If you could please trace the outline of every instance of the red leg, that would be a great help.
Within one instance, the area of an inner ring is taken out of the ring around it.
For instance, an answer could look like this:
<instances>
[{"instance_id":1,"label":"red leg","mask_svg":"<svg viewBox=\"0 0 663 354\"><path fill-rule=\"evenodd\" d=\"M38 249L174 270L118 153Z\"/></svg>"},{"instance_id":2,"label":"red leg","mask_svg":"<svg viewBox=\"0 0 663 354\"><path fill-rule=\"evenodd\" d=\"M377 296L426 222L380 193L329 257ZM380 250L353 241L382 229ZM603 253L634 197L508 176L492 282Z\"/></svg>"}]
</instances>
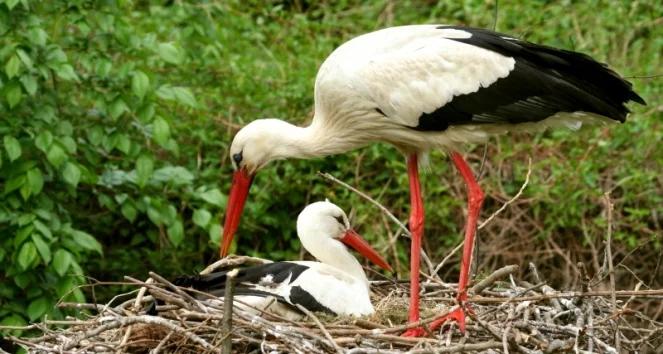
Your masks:
<instances>
[{"instance_id":1,"label":"red leg","mask_svg":"<svg viewBox=\"0 0 663 354\"><path fill-rule=\"evenodd\" d=\"M465 238L461 263L461 270L459 278L458 293L457 299L461 307L433 322L430 326L430 330L435 330L449 319L453 319L457 321L462 332L465 332L465 313L462 307L467 299L467 286L469 279L469 273L474 245L474 237L476 232L479 213L484 199L484 194L477 182L470 167L460 154L452 151L451 156L452 160L464 179L468 189L468 214L465 229Z\"/></svg>"},{"instance_id":2,"label":"red leg","mask_svg":"<svg viewBox=\"0 0 663 354\"><path fill-rule=\"evenodd\" d=\"M410 190L410 195L411 211L409 221L409 226L411 234L410 275L410 302L408 322L416 322L420 320L419 307L419 299L420 285L419 281L421 240L423 235L424 217L424 211L418 172L418 157L415 152L408 157L408 171ZM424 328L413 328L405 332L402 336L415 337L419 337L425 335Z\"/></svg>"}]
</instances>

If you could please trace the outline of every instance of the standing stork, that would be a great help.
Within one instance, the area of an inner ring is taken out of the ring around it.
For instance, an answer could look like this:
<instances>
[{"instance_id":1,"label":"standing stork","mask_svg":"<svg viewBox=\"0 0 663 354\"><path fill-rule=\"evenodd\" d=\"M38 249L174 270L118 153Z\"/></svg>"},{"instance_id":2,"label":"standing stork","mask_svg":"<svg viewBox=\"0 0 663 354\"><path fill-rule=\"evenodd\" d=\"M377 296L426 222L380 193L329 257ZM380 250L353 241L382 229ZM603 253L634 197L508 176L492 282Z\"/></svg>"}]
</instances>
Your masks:
<instances>
[{"instance_id":1,"label":"standing stork","mask_svg":"<svg viewBox=\"0 0 663 354\"><path fill-rule=\"evenodd\" d=\"M584 123L624 122L629 111L624 105L630 101L644 104L644 100L633 91L632 85L606 66L583 54L536 44L484 29L439 25L414 25L388 28L359 36L338 47L320 67L315 84L315 114L309 127L298 127L278 119L258 119L248 124L237 133L229 150L235 170L227 208L220 253L225 256L235 233L251 183L256 172L272 160L291 158L312 158L346 152L379 141L391 143L407 156L411 208L409 224L412 235L409 322L419 321L419 279L420 251L424 222L424 211L417 164L426 161L430 149L447 150L468 187L468 212L457 299L461 303L466 302L470 263L478 217L484 196L468 164L458 152L463 144L484 142L489 136L514 131L530 131L559 126L577 129ZM447 319L455 319L463 331L465 326L465 314L462 307L431 324L431 329L437 328ZM426 331L419 328L406 332L407 337L423 335Z\"/></svg>"},{"instance_id":2,"label":"standing stork","mask_svg":"<svg viewBox=\"0 0 663 354\"><path fill-rule=\"evenodd\" d=\"M291 319L298 319L302 314L296 305L300 305L309 310L328 313L334 315L348 315L359 316L372 314L374 310L370 298L369 282L360 263L349 251L346 245L351 247L383 269L391 271L391 267L378 253L351 228L346 214L336 204L326 201L309 204L299 215L297 221L297 233L304 248L319 261L287 261L270 263L237 269L235 293L240 301L256 308L280 314ZM205 275L180 277L174 283L180 286L189 287L223 297L228 271L221 271Z\"/></svg>"}]
</instances>

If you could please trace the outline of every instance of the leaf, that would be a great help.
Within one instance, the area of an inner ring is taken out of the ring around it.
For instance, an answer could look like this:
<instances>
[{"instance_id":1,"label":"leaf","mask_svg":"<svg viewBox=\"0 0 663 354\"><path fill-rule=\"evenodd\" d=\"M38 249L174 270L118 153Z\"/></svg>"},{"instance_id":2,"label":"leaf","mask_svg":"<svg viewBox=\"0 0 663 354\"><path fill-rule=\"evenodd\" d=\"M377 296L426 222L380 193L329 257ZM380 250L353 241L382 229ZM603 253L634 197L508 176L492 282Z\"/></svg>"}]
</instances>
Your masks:
<instances>
[{"instance_id":1,"label":"leaf","mask_svg":"<svg viewBox=\"0 0 663 354\"><path fill-rule=\"evenodd\" d=\"M33 69L33 62L29 55L22 49L18 48L17 50L16 48L16 53L23 63L29 70Z\"/></svg>"},{"instance_id":2,"label":"leaf","mask_svg":"<svg viewBox=\"0 0 663 354\"><path fill-rule=\"evenodd\" d=\"M15 55L13 55L7 62L5 66L5 72L8 78L10 79L18 75L20 68L21 63L19 58Z\"/></svg>"},{"instance_id":3,"label":"leaf","mask_svg":"<svg viewBox=\"0 0 663 354\"><path fill-rule=\"evenodd\" d=\"M25 242L21 248L18 254L17 259L19 265L22 270L26 270L37 258L37 251L35 245L31 242Z\"/></svg>"},{"instance_id":4,"label":"leaf","mask_svg":"<svg viewBox=\"0 0 663 354\"><path fill-rule=\"evenodd\" d=\"M14 279L15 284L21 288L22 289L26 289L26 288L29 284L33 282L33 278L31 272L25 272L15 276Z\"/></svg>"},{"instance_id":5,"label":"leaf","mask_svg":"<svg viewBox=\"0 0 663 354\"><path fill-rule=\"evenodd\" d=\"M22 98L22 94L21 87L15 82L11 82L7 87L5 94L5 97L10 107L11 108L15 107L20 102Z\"/></svg>"},{"instance_id":6,"label":"leaf","mask_svg":"<svg viewBox=\"0 0 663 354\"><path fill-rule=\"evenodd\" d=\"M29 170L28 170L26 174L27 182L30 188L32 195L36 195L40 193L43 187L44 181L43 176L39 168L34 168Z\"/></svg>"},{"instance_id":7,"label":"leaf","mask_svg":"<svg viewBox=\"0 0 663 354\"><path fill-rule=\"evenodd\" d=\"M162 146L166 144L170 135L170 128L168 122L163 118L159 116L155 118L153 125L153 137L156 142Z\"/></svg>"},{"instance_id":8,"label":"leaf","mask_svg":"<svg viewBox=\"0 0 663 354\"><path fill-rule=\"evenodd\" d=\"M31 302L27 309L27 314L30 320L30 321L34 321L39 318L46 313L50 306L49 301L46 297L39 297L39 298Z\"/></svg>"},{"instance_id":9,"label":"leaf","mask_svg":"<svg viewBox=\"0 0 663 354\"><path fill-rule=\"evenodd\" d=\"M95 126L87 130L87 139L89 143L95 146L98 146L101 142L104 135L103 129L99 126Z\"/></svg>"},{"instance_id":10,"label":"leaf","mask_svg":"<svg viewBox=\"0 0 663 354\"><path fill-rule=\"evenodd\" d=\"M66 81L76 81L78 80L78 76L75 72L73 67L69 64L63 64L58 66L55 70L56 75L62 79Z\"/></svg>"},{"instance_id":11,"label":"leaf","mask_svg":"<svg viewBox=\"0 0 663 354\"><path fill-rule=\"evenodd\" d=\"M196 107L197 103L193 94L189 88L179 86L175 87L168 85L162 85L157 89L156 93L158 97L167 100L173 100L179 103L191 106L192 107Z\"/></svg>"},{"instance_id":12,"label":"leaf","mask_svg":"<svg viewBox=\"0 0 663 354\"><path fill-rule=\"evenodd\" d=\"M123 216L131 222L133 223L135 220L137 215L137 211L135 207L129 202L122 204L121 212Z\"/></svg>"},{"instance_id":13,"label":"leaf","mask_svg":"<svg viewBox=\"0 0 663 354\"><path fill-rule=\"evenodd\" d=\"M22 187L25 184L26 180L26 176L24 175L19 175L7 181L4 187L4 193L5 195L17 189Z\"/></svg>"},{"instance_id":14,"label":"leaf","mask_svg":"<svg viewBox=\"0 0 663 354\"><path fill-rule=\"evenodd\" d=\"M160 56L163 60L169 63L174 64L180 64L183 59L183 55L178 48L171 43L160 43L157 49Z\"/></svg>"},{"instance_id":15,"label":"leaf","mask_svg":"<svg viewBox=\"0 0 663 354\"><path fill-rule=\"evenodd\" d=\"M159 226L163 224L163 220L160 211L155 207L151 205L147 207L147 213L148 217L155 225Z\"/></svg>"},{"instance_id":16,"label":"leaf","mask_svg":"<svg viewBox=\"0 0 663 354\"><path fill-rule=\"evenodd\" d=\"M70 252L64 249L58 249L55 253L53 259L53 266L56 271L60 276L64 276L67 272L70 266L71 262L73 258Z\"/></svg>"},{"instance_id":17,"label":"leaf","mask_svg":"<svg viewBox=\"0 0 663 354\"><path fill-rule=\"evenodd\" d=\"M115 120L120 117L123 113L128 111L129 110L126 104L123 100L118 98L119 99L114 100L109 107L109 113L112 119Z\"/></svg>"},{"instance_id":18,"label":"leaf","mask_svg":"<svg viewBox=\"0 0 663 354\"><path fill-rule=\"evenodd\" d=\"M28 39L34 44L38 46L45 46L48 36L47 34L42 28L38 27L34 27L29 30L28 31Z\"/></svg>"},{"instance_id":19,"label":"leaf","mask_svg":"<svg viewBox=\"0 0 663 354\"><path fill-rule=\"evenodd\" d=\"M143 72L138 70L134 74L132 78L132 90L135 95L141 99L145 96L149 88L149 79L147 75Z\"/></svg>"},{"instance_id":20,"label":"leaf","mask_svg":"<svg viewBox=\"0 0 663 354\"><path fill-rule=\"evenodd\" d=\"M189 171L185 168L181 166L166 166L154 171L152 177L152 181L159 183L169 183L173 185L184 185L191 184L194 179L194 175Z\"/></svg>"},{"instance_id":21,"label":"leaf","mask_svg":"<svg viewBox=\"0 0 663 354\"><path fill-rule=\"evenodd\" d=\"M17 139L12 136L5 135L3 139L5 149L7 153L8 157L10 161L14 161L20 157L22 152L20 143Z\"/></svg>"},{"instance_id":22,"label":"leaf","mask_svg":"<svg viewBox=\"0 0 663 354\"><path fill-rule=\"evenodd\" d=\"M208 232L210 238L210 242L215 245L219 245L221 236L222 229L221 225L217 223L213 223L209 228Z\"/></svg>"},{"instance_id":23,"label":"leaf","mask_svg":"<svg viewBox=\"0 0 663 354\"><path fill-rule=\"evenodd\" d=\"M7 6L9 10L11 10L18 4L19 0L6 0L4 1Z\"/></svg>"},{"instance_id":24,"label":"leaf","mask_svg":"<svg viewBox=\"0 0 663 354\"><path fill-rule=\"evenodd\" d=\"M102 247L100 243L91 235L79 230L73 230L71 233L73 237L74 242L84 248L88 250L95 251L101 255L102 253Z\"/></svg>"},{"instance_id":25,"label":"leaf","mask_svg":"<svg viewBox=\"0 0 663 354\"><path fill-rule=\"evenodd\" d=\"M215 188L207 191L201 194L200 193L200 198L211 204L221 207L222 207L226 200L226 197L219 191L220 190Z\"/></svg>"},{"instance_id":26,"label":"leaf","mask_svg":"<svg viewBox=\"0 0 663 354\"><path fill-rule=\"evenodd\" d=\"M114 144L117 149L125 154L128 154L131 148L131 142L127 134L118 134L114 136L115 138L115 144Z\"/></svg>"},{"instance_id":27,"label":"leaf","mask_svg":"<svg viewBox=\"0 0 663 354\"><path fill-rule=\"evenodd\" d=\"M184 238L184 234L183 227L181 220L177 219L179 220L175 220L172 224L167 230L169 238L173 245L177 247L182 242Z\"/></svg>"},{"instance_id":28,"label":"leaf","mask_svg":"<svg viewBox=\"0 0 663 354\"><path fill-rule=\"evenodd\" d=\"M35 146L39 149L44 152L47 152L53 141L53 136L51 132L47 130L39 133L35 140Z\"/></svg>"},{"instance_id":29,"label":"leaf","mask_svg":"<svg viewBox=\"0 0 663 354\"><path fill-rule=\"evenodd\" d=\"M32 75L22 75L20 79L21 82L26 91L30 96L34 96L37 92L38 86L36 78Z\"/></svg>"},{"instance_id":30,"label":"leaf","mask_svg":"<svg viewBox=\"0 0 663 354\"><path fill-rule=\"evenodd\" d=\"M34 220L33 223L34 227L44 236L51 240L53 240L53 235L50 229L44 224L40 221L38 220Z\"/></svg>"},{"instance_id":31,"label":"leaf","mask_svg":"<svg viewBox=\"0 0 663 354\"><path fill-rule=\"evenodd\" d=\"M20 194L23 199L23 200L27 201L29 198L31 194L30 184L23 184L20 189Z\"/></svg>"},{"instance_id":32,"label":"leaf","mask_svg":"<svg viewBox=\"0 0 663 354\"><path fill-rule=\"evenodd\" d=\"M174 100L175 98L173 87L167 84L161 86L157 89L156 94L159 98L161 98L165 100Z\"/></svg>"},{"instance_id":33,"label":"leaf","mask_svg":"<svg viewBox=\"0 0 663 354\"><path fill-rule=\"evenodd\" d=\"M66 182L74 187L76 187L80 180L81 173L79 168L76 164L71 162L67 162L64 168L63 173L63 177L65 181Z\"/></svg>"},{"instance_id":34,"label":"leaf","mask_svg":"<svg viewBox=\"0 0 663 354\"><path fill-rule=\"evenodd\" d=\"M46 265L51 262L51 253L49 245L44 241L40 235L36 233L32 233L31 237L34 244L39 254Z\"/></svg>"},{"instance_id":35,"label":"leaf","mask_svg":"<svg viewBox=\"0 0 663 354\"><path fill-rule=\"evenodd\" d=\"M9 316L3 318L0 322L0 326L9 326L22 327L26 325L27 325L27 323L24 319L24 318L19 315L14 313ZM2 334L7 333L11 334L15 336L20 336L21 331L15 330L14 331L4 330L7 331Z\"/></svg>"},{"instance_id":36,"label":"leaf","mask_svg":"<svg viewBox=\"0 0 663 354\"><path fill-rule=\"evenodd\" d=\"M32 233L34 229L35 228L33 224L32 224L25 226L20 229L19 230L14 237L14 246L17 247L21 245Z\"/></svg>"},{"instance_id":37,"label":"leaf","mask_svg":"<svg viewBox=\"0 0 663 354\"><path fill-rule=\"evenodd\" d=\"M193 94L189 88L183 87L174 87L173 89L175 97L176 100L181 103L195 108L197 105L197 103Z\"/></svg>"},{"instance_id":38,"label":"leaf","mask_svg":"<svg viewBox=\"0 0 663 354\"><path fill-rule=\"evenodd\" d=\"M137 159L136 164L137 184L142 187L146 184L152 174L154 166L154 163L151 157L147 155L142 155Z\"/></svg>"},{"instance_id":39,"label":"leaf","mask_svg":"<svg viewBox=\"0 0 663 354\"><path fill-rule=\"evenodd\" d=\"M95 72L97 76L104 78L108 77L112 68L112 62L106 59L99 59L95 64Z\"/></svg>"},{"instance_id":40,"label":"leaf","mask_svg":"<svg viewBox=\"0 0 663 354\"><path fill-rule=\"evenodd\" d=\"M62 147L58 144L52 144L47 154L47 158L50 163L55 167L57 167L61 166L63 162L67 159L67 156L65 152Z\"/></svg>"},{"instance_id":41,"label":"leaf","mask_svg":"<svg viewBox=\"0 0 663 354\"><path fill-rule=\"evenodd\" d=\"M205 228L209 223L211 219L211 214L208 210L204 209L198 209L194 211L193 218L193 222L197 225L203 228Z\"/></svg>"}]
</instances>

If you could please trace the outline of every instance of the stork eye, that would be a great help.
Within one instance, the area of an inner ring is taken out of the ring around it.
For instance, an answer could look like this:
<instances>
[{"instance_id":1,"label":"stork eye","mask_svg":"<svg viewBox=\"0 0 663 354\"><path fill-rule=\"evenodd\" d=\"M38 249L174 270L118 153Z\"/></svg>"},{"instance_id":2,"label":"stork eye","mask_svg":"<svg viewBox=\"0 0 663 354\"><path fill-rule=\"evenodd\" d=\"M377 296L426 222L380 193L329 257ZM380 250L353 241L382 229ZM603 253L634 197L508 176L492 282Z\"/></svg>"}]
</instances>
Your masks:
<instances>
[{"instance_id":1,"label":"stork eye","mask_svg":"<svg viewBox=\"0 0 663 354\"><path fill-rule=\"evenodd\" d=\"M334 217L338 222L338 223L344 226L345 226L345 222L342 216L338 215L340 216L336 216Z\"/></svg>"},{"instance_id":2,"label":"stork eye","mask_svg":"<svg viewBox=\"0 0 663 354\"><path fill-rule=\"evenodd\" d=\"M243 158L241 150L239 153L233 154L232 158L236 165L239 167L240 164Z\"/></svg>"}]
</instances>

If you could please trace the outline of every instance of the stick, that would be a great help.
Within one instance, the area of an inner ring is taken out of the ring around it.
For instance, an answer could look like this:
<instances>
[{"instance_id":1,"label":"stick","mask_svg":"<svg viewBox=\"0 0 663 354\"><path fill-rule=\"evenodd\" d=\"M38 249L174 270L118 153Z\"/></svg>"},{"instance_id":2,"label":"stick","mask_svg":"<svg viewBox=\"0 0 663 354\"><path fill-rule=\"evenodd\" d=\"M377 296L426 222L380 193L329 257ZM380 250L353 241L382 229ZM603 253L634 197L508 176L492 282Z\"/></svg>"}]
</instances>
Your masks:
<instances>
[{"instance_id":1,"label":"stick","mask_svg":"<svg viewBox=\"0 0 663 354\"><path fill-rule=\"evenodd\" d=\"M529 181L532 169L531 168L532 160L530 156L528 159L528 171L524 182L519 190L516 195L509 200L505 203L487 219L481 223L478 227L479 230L483 229L486 225L502 212L511 204L521 196Z\"/></svg>"},{"instance_id":2,"label":"stick","mask_svg":"<svg viewBox=\"0 0 663 354\"><path fill-rule=\"evenodd\" d=\"M406 236L411 237L411 234L407 227L397 218L385 207L366 194L353 187L346 183L336 178L330 174L325 172L324 173L319 171L318 174L319 175L326 179L336 183L348 189L357 194L361 197L365 199L377 207L394 222L395 222ZM421 256L424 261L429 268L429 272L432 272L432 263L426 252L421 248L420 250Z\"/></svg>"},{"instance_id":3,"label":"stick","mask_svg":"<svg viewBox=\"0 0 663 354\"><path fill-rule=\"evenodd\" d=\"M247 264L248 265L254 265L270 263L273 261L255 257L245 256L230 255L219 260L208 266L198 274L203 275L209 274L220 268L224 268L230 266L235 266Z\"/></svg>"},{"instance_id":4,"label":"stick","mask_svg":"<svg viewBox=\"0 0 663 354\"><path fill-rule=\"evenodd\" d=\"M331 344L331 346L335 349L338 354L343 354L343 351L334 340L333 338L317 317L310 311L300 304L296 304L297 308L306 314L310 318L314 321L323 334Z\"/></svg>"},{"instance_id":5,"label":"stick","mask_svg":"<svg viewBox=\"0 0 663 354\"><path fill-rule=\"evenodd\" d=\"M222 343L222 354L232 354L232 340L231 336L232 330L233 301L234 291L234 280L240 270L236 269L233 269L226 274L226 281L224 295L224 314L222 324L223 332L225 336Z\"/></svg>"},{"instance_id":6,"label":"stick","mask_svg":"<svg viewBox=\"0 0 663 354\"><path fill-rule=\"evenodd\" d=\"M336 183L348 189L357 194L361 197L365 199L374 205L379 209L395 223L397 224L406 235L411 235L411 234L407 227L386 208L366 194L362 192L348 184L336 178L330 174L325 172L318 172L318 176L319 175L326 179Z\"/></svg>"},{"instance_id":7,"label":"stick","mask_svg":"<svg viewBox=\"0 0 663 354\"><path fill-rule=\"evenodd\" d=\"M482 293L481 292L490 286L498 280L517 271L520 268L516 265L508 265L497 270L482 280L471 288L470 291L476 294Z\"/></svg>"},{"instance_id":8,"label":"stick","mask_svg":"<svg viewBox=\"0 0 663 354\"><path fill-rule=\"evenodd\" d=\"M609 275L610 288L613 311L617 311L617 307L615 289L615 277L613 263L613 259L611 247L612 239L612 221L613 205L610 196L610 192L606 192L604 195L604 199L607 215L607 224L606 247ZM615 331L615 345L617 352L621 352L620 337L618 328Z\"/></svg>"}]
</instances>

